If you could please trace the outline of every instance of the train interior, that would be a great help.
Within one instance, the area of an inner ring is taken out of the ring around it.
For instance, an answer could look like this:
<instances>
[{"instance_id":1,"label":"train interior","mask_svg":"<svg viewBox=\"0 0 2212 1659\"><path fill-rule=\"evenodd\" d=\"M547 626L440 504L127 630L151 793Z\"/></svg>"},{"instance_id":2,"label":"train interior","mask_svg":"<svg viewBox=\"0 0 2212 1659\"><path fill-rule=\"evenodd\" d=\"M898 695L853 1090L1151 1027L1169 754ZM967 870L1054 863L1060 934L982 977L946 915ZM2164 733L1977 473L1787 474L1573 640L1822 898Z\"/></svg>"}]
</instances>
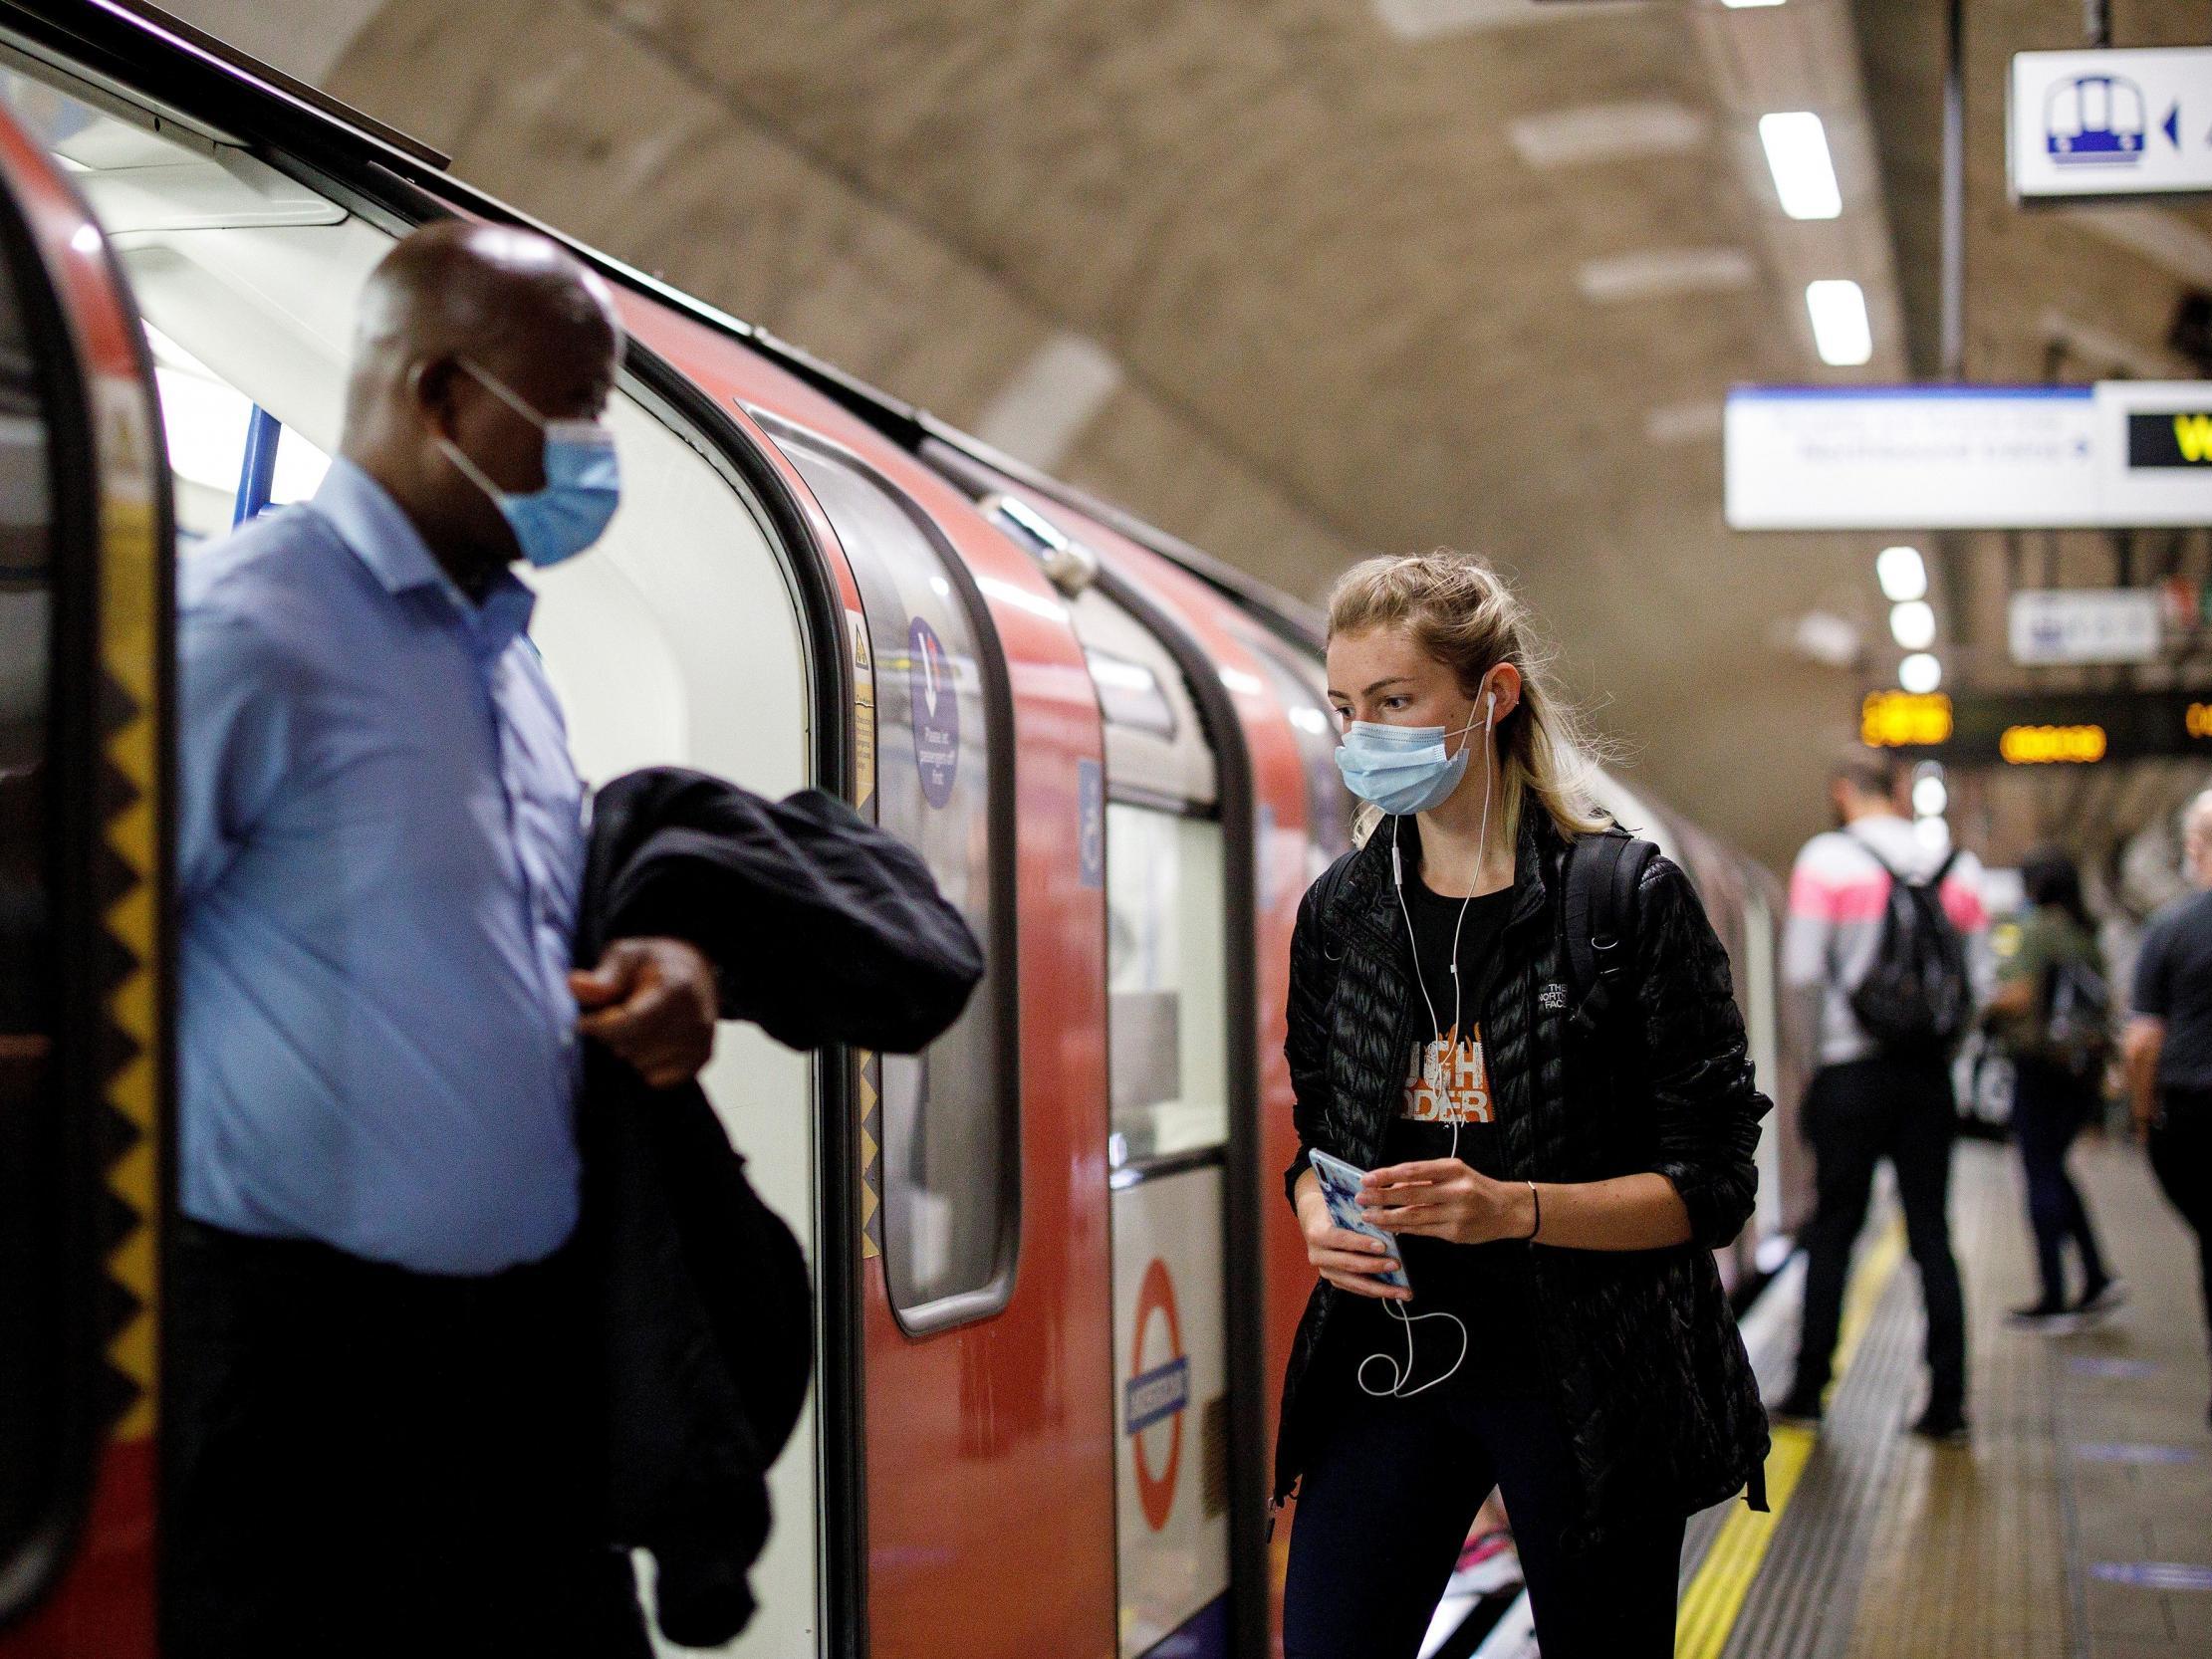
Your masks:
<instances>
[{"instance_id":1,"label":"train interior","mask_svg":"<svg viewBox=\"0 0 2212 1659\"><path fill-rule=\"evenodd\" d=\"M64 88L44 69L0 71L0 104L50 148L109 230L145 323L169 455L181 560L243 516L311 496L339 442L352 314L362 283L392 237L227 143L89 87ZM774 798L811 785L815 696L790 570L763 510L625 382L611 408L625 475L625 505L596 558L530 578L541 595L531 628L567 710L573 753L589 784L641 766L684 765L720 774ZM752 1026L725 1025L705 1086L718 1111L747 1147L750 1176L812 1252L816 1173L812 1059L778 1047ZM780 1588L734 1653L784 1653L813 1642L818 1556L814 1411L811 1405L771 1482L780 1525L762 1569Z\"/></svg>"}]
</instances>

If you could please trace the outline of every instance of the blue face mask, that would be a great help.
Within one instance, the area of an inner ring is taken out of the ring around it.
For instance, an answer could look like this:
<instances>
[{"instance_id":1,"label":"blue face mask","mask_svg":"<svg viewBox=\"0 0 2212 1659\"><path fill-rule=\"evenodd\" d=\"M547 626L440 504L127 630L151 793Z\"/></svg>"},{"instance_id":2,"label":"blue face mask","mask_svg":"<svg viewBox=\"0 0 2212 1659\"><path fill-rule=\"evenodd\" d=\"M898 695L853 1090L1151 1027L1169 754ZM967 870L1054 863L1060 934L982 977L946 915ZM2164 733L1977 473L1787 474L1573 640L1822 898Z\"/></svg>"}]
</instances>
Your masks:
<instances>
[{"instance_id":1,"label":"blue face mask","mask_svg":"<svg viewBox=\"0 0 2212 1659\"><path fill-rule=\"evenodd\" d=\"M1335 757L1347 785L1353 794L1394 816L1405 816L1433 810L1449 798L1466 772L1473 744L1463 740L1456 753L1446 755L1447 738L1475 731L1484 722L1477 720L1451 734L1442 726L1411 727L1356 721L1350 726Z\"/></svg>"},{"instance_id":2,"label":"blue face mask","mask_svg":"<svg viewBox=\"0 0 2212 1659\"><path fill-rule=\"evenodd\" d=\"M613 433L601 421L580 419L548 420L489 372L462 358L461 367L544 432L544 487L532 493L501 491L457 446L441 436L437 441L450 461L490 497L510 526L523 556L536 568L550 568L578 555L601 539L619 502L619 472Z\"/></svg>"}]
</instances>

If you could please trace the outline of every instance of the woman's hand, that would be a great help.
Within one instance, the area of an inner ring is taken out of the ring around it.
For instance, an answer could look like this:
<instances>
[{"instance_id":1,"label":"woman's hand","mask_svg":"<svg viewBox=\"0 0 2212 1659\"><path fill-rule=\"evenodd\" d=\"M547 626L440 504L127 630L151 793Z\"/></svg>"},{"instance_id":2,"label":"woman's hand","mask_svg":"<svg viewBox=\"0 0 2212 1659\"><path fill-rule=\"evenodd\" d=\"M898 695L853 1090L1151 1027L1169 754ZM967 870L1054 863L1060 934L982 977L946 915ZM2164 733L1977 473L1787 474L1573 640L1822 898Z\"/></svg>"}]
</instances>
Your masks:
<instances>
[{"instance_id":1,"label":"woman's hand","mask_svg":"<svg viewBox=\"0 0 2212 1659\"><path fill-rule=\"evenodd\" d=\"M1458 1159L1439 1159L1390 1166L1368 1172L1357 1197L1364 1217L1386 1233L1428 1236L1466 1245L1528 1238L1537 1220L1532 1191L1526 1182L1493 1180Z\"/></svg>"},{"instance_id":2,"label":"woman's hand","mask_svg":"<svg viewBox=\"0 0 2212 1659\"><path fill-rule=\"evenodd\" d=\"M1318 1179L1310 1170L1303 1177L1296 1205L1310 1260L1325 1281L1343 1290L1368 1299L1410 1301L1410 1290L1381 1282L1376 1276L1396 1270L1400 1265L1396 1257L1384 1250L1380 1242L1337 1226L1319 1189Z\"/></svg>"}]
</instances>

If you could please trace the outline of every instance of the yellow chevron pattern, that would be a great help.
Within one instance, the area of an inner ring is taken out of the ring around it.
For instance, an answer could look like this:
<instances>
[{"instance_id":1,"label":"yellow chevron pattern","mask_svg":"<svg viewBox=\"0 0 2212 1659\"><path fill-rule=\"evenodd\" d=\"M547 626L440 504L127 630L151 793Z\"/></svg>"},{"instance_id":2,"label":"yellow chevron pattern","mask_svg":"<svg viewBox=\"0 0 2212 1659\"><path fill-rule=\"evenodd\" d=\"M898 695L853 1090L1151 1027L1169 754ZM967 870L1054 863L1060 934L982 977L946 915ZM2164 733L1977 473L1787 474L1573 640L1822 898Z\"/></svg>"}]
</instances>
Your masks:
<instances>
[{"instance_id":1,"label":"yellow chevron pattern","mask_svg":"<svg viewBox=\"0 0 2212 1659\"><path fill-rule=\"evenodd\" d=\"M107 995L108 1022L126 1040L127 1059L105 1080L105 1103L133 1130L126 1147L105 1172L106 1185L131 1220L106 1256L106 1272L127 1295L132 1311L110 1339L106 1356L131 1391L113 1432L118 1439L142 1439L154 1432L157 1381L155 1218L158 1214L160 1030L158 870L162 801L159 771L158 714L162 574L155 508L150 498L132 501L111 488L102 506L100 652L111 706L104 711L103 758L126 787L102 830L103 840L126 879L101 919L128 966ZM147 477L143 404L125 407L117 399L102 410L101 448L123 476Z\"/></svg>"}]
</instances>

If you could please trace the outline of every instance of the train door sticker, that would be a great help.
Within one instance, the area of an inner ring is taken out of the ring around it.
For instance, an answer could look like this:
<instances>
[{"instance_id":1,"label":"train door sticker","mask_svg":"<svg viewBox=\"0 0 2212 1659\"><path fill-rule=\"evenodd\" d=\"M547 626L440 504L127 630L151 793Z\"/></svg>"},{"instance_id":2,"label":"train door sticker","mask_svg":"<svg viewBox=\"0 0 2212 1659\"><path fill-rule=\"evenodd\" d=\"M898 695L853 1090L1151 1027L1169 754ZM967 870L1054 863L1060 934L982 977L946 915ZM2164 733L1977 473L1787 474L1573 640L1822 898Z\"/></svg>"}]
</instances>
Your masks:
<instances>
[{"instance_id":1,"label":"train door sticker","mask_svg":"<svg viewBox=\"0 0 2212 1659\"><path fill-rule=\"evenodd\" d=\"M932 807L943 809L951 799L956 776L960 741L958 688L952 661L931 624L917 615L909 626L909 705L916 762L923 794Z\"/></svg>"},{"instance_id":2,"label":"train door sticker","mask_svg":"<svg viewBox=\"0 0 2212 1659\"><path fill-rule=\"evenodd\" d=\"M1154 1257L1145 1270L1138 1296L1124 1405L1125 1434L1129 1437L1139 1498L1147 1524L1155 1533L1164 1530L1172 1512L1183 1445L1185 1415L1190 1393L1189 1371L1171 1280L1163 1259Z\"/></svg>"},{"instance_id":3,"label":"train door sticker","mask_svg":"<svg viewBox=\"0 0 2212 1659\"><path fill-rule=\"evenodd\" d=\"M2080 76L2054 84L2046 96L2046 148L2054 164L2066 166L2100 165L2132 165L2142 158L2147 130L2142 93L2134 83L2123 78L2100 74Z\"/></svg>"}]
</instances>

